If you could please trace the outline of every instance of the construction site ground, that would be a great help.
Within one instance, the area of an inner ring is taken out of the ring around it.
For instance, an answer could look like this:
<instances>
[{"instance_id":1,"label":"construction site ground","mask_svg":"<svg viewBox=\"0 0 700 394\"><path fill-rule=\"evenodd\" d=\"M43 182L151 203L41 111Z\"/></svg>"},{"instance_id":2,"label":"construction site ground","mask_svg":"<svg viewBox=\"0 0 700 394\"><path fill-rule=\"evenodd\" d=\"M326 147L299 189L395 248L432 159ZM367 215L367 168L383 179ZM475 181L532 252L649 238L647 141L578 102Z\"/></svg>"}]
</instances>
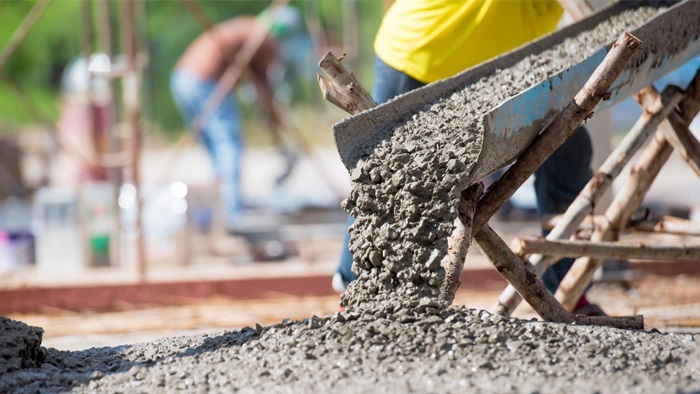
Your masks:
<instances>
[{"instance_id":1,"label":"construction site ground","mask_svg":"<svg viewBox=\"0 0 700 394\"><path fill-rule=\"evenodd\" d=\"M342 211L334 211L333 222L307 232L297 240L295 254L281 262L254 262L239 239L231 238L210 239L194 234L187 239L191 254L187 264L153 263L149 265L147 286L142 286L135 267L109 267L86 269L78 273L45 273L35 269L21 270L9 276L0 277L1 312L11 318L45 328L43 346L69 350L143 342L166 336L186 335L276 323L286 318L300 319L328 314L337 310L339 298L330 287L331 275L336 266L344 228ZM601 304L606 311L613 315L644 314L647 327L663 330L696 331L700 328L699 262L649 263L633 263L634 280L622 286L620 282L596 285L591 292L592 300ZM645 206L692 210L699 190L693 175L679 157L673 155L648 196ZM457 296L456 304L489 309L506 283L474 247L466 263L462 287ZM279 195L269 181L280 169L274 152L252 148L246 155L251 176L244 177L244 189L250 201L267 201L265 196ZM274 201L308 203L310 189L321 205L338 203L306 158L301 158L283 196ZM174 178L201 188L212 182L205 153L200 146L193 146L182 153L187 166L178 166ZM540 229L535 221L495 223L494 228L508 242L515 236L537 235ZM145 179L153 183L171 155L170 150L150 149L145 157L152 172L146 172ZM342 184L348 181L334 148L320 150L318 156ZM521 305L515 316L535 316L529 308Z\"/></svg>"},{"instance_id":2,"label":"construction site ground","mask_svg":"<svg viewBox=\"0 0 700 394\"><path fill-rule=\"evenodd\" d=\"M9 314L10 318L45 329L43 345L63 350L79 350L91 347L114 346L152 341L159 338L219 332L225 330L238 329L258 323L264 326L275 324L285 319L301 320L314 315L322 316L338 311L338 295L314 296L295 296L287 294L277 294L269 297L256 299L236 299L217 297L200 300L182 300L178 305L123 305L110 311L72 311L46 308L42 313ZM674 277L646 276L629 283L630 288L614 283L597 285L590 293L591 300L602 305L606 312L616 315L644 314L646 329L656 328L662 332L700 333L700 277L684 276ZM503 287L493 287L475 290L461 289L457 294L455 304L488 309L496 299ZM535 317L534 312L528 307L523 305L514 315L520 317Z\"/></svg>"},{"instance_id":3,"label":"construction site ground","mask_svg":"<svg viewBox=\"0 0 700 394\"><path fill-rule=\"evenodd\" d=\"M88 270L78 277L72 276L41 275L30 271L15 277L11 284L2 289L6 303L13 297L36 298L40 301L54 298L44 306L21 309L6 316L45 329L43 346L66 350L147 342L160 338L216 332L260 325L271 325L287 319L301 320L314 315L323 316L338 311L339 297L331 288L330 279L336 263L335 256L340 247L340 239L321 241L313 247L314 253L306 252L303 257L279 262L232 263L230 257L205 257L186 267L153 266L149 272L149 285L139 284L135 272L116 268ZM646 329L656 328L660 331L698 333L700 327L700 262L649 262L633 261L627 269L618 271L606 269L602 278L589 293L590 300L600 305L611 315L644 315ZM455 304L487 310L496 300L506 283L474 247L469 255ZM511 236L533 233L537 229L534 222L497 223L498 230ZM51 289L73 294L73 298L67 298L62 307L51 293ZM527 305L522 305L513 316L527 318L537 316ZM90 307L90 301L106 296L114 286L113 295L100 307ZM128 297L140 287L151 290L148 297L137 299Z\"/></svg>"}]
</instances>

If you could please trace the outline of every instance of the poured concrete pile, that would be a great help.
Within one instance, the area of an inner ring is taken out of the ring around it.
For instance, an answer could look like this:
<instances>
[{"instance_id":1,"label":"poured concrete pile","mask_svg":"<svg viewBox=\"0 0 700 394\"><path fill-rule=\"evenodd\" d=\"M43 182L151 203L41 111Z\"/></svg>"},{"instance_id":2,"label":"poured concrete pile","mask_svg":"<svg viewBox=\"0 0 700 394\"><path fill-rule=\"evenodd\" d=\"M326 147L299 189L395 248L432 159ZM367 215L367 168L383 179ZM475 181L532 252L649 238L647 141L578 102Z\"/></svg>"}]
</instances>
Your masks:
<instances>
[{"instance_id":1,"label":"poured concrete pile","mask_svg":"<svg viewBox=\"0 0 700 394\"><path fill-rule=\"evenodd\" d=\"M346 313L218 334L160 340L151 343L69 352L32 347L39 330L5 319L0 321L2 333L18 329L26 334L8 337L0 361L0 392L244 392L498 392L594 392L615 393L631 391L646 393L700 391L700 337L510 319L480 311L440 304L435 299L443 274L439 266L456 216L456 201L472 166L482 137L480 116L500 101L557 72L613 41L622 29L633 29L658 10L641 8L623 14L555 48L526 59L511 69L503 70L438 102L428 103L421 112L405 123L352 173L354 188L346 206L358 219L353 231L353 245L360 277L342 299L349 306ZM464 131L457 136L440 132L449 121Z\"/></svg>"},{"instance_id":2,"label":"poured concrete pile","mask_svg":"<svg viewBox=\"0 0 700 394\"><path fill-rule=\"evenodd\" d=\"M365 393L380 390L389 393L422 392L538 392L542 393L585 392L616 393L631 391L642 393L693 392L700 390L700 336L627 331L601 327L589 327L518 320L460 307L443 307L426 298L403 305L383 303L369 310L360 308L352 312L298 322L284 322L268 327L258 327L211 335L165 339L150 343L70 352L47 349L44 364L0 375L0 392L57 392L71 389L77 392L306 392L332 392Z\"/></svg>"},{"instance_id":3,"label":"poured concrete pile","mask_svg":"<svg viewBox=\"0 0 700 394\"><path fill-rule=\"evenodd\" d=\"M44 355L43 348L40 347L43 333L43 329L36 327L29 326L21 322L13 321L3 316L0 316L0 376L15 371L25 368L37 367L41 365Z\"/></svg>"}]
</instances>

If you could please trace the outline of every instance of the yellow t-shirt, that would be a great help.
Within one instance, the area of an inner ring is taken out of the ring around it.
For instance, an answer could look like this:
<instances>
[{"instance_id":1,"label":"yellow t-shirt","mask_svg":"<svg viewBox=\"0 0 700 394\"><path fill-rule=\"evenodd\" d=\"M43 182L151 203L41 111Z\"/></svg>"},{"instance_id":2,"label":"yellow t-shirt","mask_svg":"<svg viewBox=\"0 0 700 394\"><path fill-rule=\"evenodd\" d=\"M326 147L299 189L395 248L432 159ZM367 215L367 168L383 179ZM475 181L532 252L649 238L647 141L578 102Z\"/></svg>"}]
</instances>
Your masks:
<instances>
[{"instance_id":1,"label":"yellow t-shirt","mask_svg":"<svg viewBox=\"0 0 700 394\"><path fill-rule=\"evenodd\" d=\"M563 11L556 0L397 0L386 13L375 39L375 52L386 64L422 82L427 83L452 76L463 70L508 51L555 29Z\"/></svg>"}]
</instances>

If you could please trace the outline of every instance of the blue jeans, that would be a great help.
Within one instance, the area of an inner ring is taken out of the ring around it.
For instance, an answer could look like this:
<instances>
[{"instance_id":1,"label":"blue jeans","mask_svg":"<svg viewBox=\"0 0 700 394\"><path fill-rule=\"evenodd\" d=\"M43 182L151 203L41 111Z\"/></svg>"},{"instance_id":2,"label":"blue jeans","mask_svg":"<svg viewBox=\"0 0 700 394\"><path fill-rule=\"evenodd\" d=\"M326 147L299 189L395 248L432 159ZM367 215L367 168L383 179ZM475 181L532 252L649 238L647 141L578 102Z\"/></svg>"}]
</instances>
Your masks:
<instances>
[{"instance_id":1,"label":"blue jeans","mask_svg":"<svg viewBox=\"0 0 700 394\"><path fill-rule=\"evenodd\" d=\"M535 172L535 190L537 197L538 211L540 215L552 215L564 212L593 175L590 166L592 155L592 144L586 129L582 126L575 130L574 134ZM375 56L374 73L373 96L378 103L384 102L398 95L420 87L424 84L388 66ZM543 276L544 285L551 293L555 292L559 284L572 265L574 259L562 259L550 267ZM352 272L352 255L348 248L350 236L347 232L344 241L344 248L339 266L336 271L340 273L346 283L353 281L358 277ZM354 218L348 217L348 228L352 223Z\"/></svg>"},{"instance_id":2,"label":"blue jeans","mask_svg":"<svg viewBox=\"0 0 700 394\"><path fill-rule=\"evenodd\" d=\"M535 173L535 180L534 185L537 198L538 212L542 217L564 213L569 206L593 175L590 165L593 153L591 139L585 127L581 126L575 130L571 137L555 151ZM547 269L543 275L542 280L549 293L554 293L566 274L574 263L574 259L566 258L558 261Z\"/></svg>"},{"instance_id":3,"label":"blue jeans","mask_svg":"<svg viewBox=\"0 0 700 394\"><path fill-rule=\"evenodd\" d=\"M240 164L242 155L241 128L241 115L234 97L230 95L229 99L223 101L208 118L203 125L200 138L208 150L219 184L221 200L223 204L225 224L230 228L234 225L243 208L240 186ZM203 80L194 73L186 69L177 69L172 72L170 79L170 88L175 103L186 125L190 125L214 90L216 85L216 81Z\"/></svg>"}]
</instances>

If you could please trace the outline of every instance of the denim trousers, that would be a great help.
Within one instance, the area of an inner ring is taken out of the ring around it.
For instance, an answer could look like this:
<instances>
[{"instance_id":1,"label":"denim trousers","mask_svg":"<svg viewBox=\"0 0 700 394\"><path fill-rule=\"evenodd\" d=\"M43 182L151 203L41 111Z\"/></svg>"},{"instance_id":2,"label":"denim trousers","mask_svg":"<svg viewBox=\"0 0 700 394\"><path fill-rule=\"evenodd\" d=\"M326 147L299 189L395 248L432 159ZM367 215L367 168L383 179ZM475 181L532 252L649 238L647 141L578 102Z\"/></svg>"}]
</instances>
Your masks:
<instances>
[{"instance_id":1,"label":"denim trousers","mask_svg":"<svg viewBox=\"0 0 700 394\"><path fill-rule=\"evenodd\" d=\"M235 224L243 208L240 186L240 167L243 147L241 140L241 115L235 97L231 94L210 114L203 124L199 137L205 146L210 156L219 186L219 191L224 213L225 225L230 228ZM190 70L181 68L173 71L170 77L170 86L173 99L185 123L189 127L215 89L217 82L202 79Z\"/></svg>"},{"instance_id":2,"label":"denim trousers","mask_svg":"<svg viewBox=\"0 0 700 394\"><path fill-rule=\"evenodd\" d=\"M563 213L573 201L592 176L590 165L592 157L592 142L586 129L582 126L575 130L573 134L535 173L535 191L537 198L537 205L539 216L548 216ZM399 71L387 65L375 56L374 69L373 97L377 103L383 103L398 95L420 87L424 84ZM549 292L554 293L573 263L574 259L566 258L557 262L548 268L542 278L545 286ZM356 279L356 274L352 272L352 255L348 248L350 236L348 231L345 236L340 262L336 271L340 274L346 284ZM353 222L353 218L348 216L348 228Z\"/></svg>"}]
</instances>

